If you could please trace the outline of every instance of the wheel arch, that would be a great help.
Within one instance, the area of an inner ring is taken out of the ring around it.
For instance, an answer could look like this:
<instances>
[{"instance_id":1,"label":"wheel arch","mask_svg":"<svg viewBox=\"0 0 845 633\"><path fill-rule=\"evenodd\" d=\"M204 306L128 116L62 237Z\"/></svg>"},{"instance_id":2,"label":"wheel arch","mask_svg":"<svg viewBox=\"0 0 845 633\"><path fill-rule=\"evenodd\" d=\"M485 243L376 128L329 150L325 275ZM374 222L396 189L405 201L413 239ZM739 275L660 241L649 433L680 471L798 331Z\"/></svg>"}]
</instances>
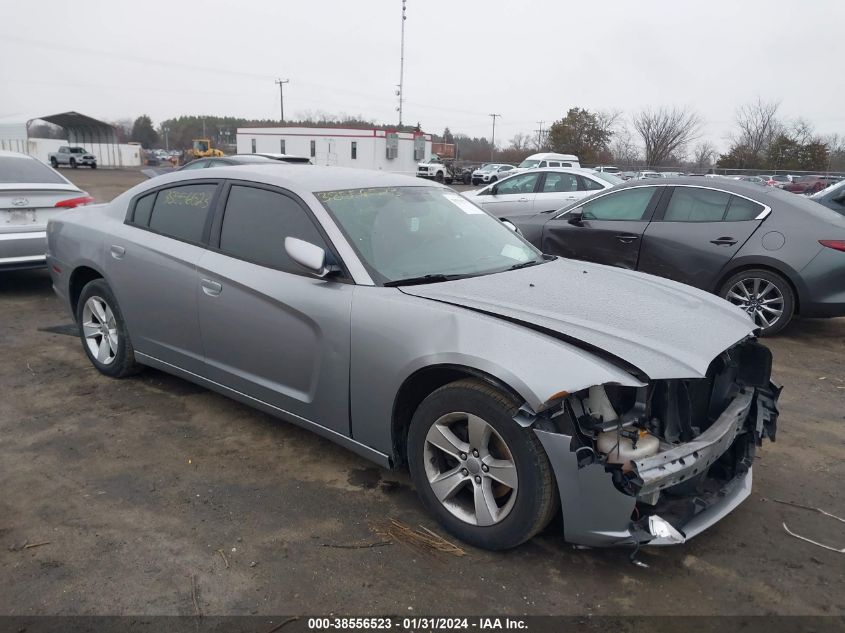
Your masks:
<instances>
[{"instance_id":1,"label":"wheel arch","mask_svg":"<svg viewBox=\"0 0 845 633\"><path fill-rule=\"evenodd\" d=\"M800 307L806 290L801 284L796 282L799 274L781 261L766 258L735 260L732 266L724 271L713 290L714 294L719 294L722 287L729 278L741 272L754 269L761 269L778 275L784 278L790 286L794 296L795 308L795 315L800 314Z\"/></svg>"},{"instance_id":2,"label":"wheel arch","mask_svg":"<svg viewBox=\"0 0 845 633\"><path fill-rule=\"evenodd\" d=\"M477 378L485 382L507 394L519 403L526 402L524 398L512 387L500 379L486 372L466 365L450 364L438 364L420 368L405 379L401 385L394 399L391 420L391 437L392 461L395 467L407 464L407 436L413 414L425 398L440 387L455 381L468 378Z\"/></svg>"},{"instance_id":3,"label":"wheel arch","mask_svg":"<svg viewBox=\"0 0 845 633\"><path fill-rule=\"evenodd\" d=\"M90 282L97 279L105 279L105 276L99 271L88 265L80 265L74 269L70 276L68 286L68 299L74 320L76 319L77 310L79 298L84 287Z\"/></svg>"}]
</instances>

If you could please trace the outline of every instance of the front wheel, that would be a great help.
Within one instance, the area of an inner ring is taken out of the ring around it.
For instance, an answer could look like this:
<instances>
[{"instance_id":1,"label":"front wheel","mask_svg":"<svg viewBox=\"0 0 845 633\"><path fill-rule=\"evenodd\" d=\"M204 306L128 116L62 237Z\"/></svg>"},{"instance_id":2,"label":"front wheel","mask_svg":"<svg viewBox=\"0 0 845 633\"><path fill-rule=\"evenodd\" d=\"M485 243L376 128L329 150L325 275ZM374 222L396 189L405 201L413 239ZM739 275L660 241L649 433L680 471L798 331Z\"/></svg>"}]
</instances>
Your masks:
<instances>
[{"instance_id":1,"label":"front wheel","mask_svg":"<svg viewBox=\"0 0 845 633\"><path fill-rule=\"evenodd\" d=\"M70 164L71 168L76 169L77 167L77 163L75 159L73 158L70 159Z\"/></svg>"},{"instance_id":2,"label":"front wheel","mask_svg":"<svg viewBox=\"0 0 845 633\"><path fill-rule=\"evenodd\" d=\"M96 161L95 163L91 163L90 167L92 168L90 169L97 169L97 166Z\"/></svg>"},{"instance_id":3,"label":"front wheel","mask_svg":"<svg viewBox=\"0 0 845 633\"><path fill-rule=\"evenodd\" d=\"M123 316L116 299L109 286L102 278L88 282L81 292L77 307L77 320L79 335L82 341L84 351L95 368L105 375L116 378L120 378L136 373L142 368L135 360L134 351Z\"/></svg>"},{"instance_id":4,"label":"front wheel","mask_svg":"<svg viewBox=\"0 0 845 633\"><path fill-rule=\"evenodd\" d=\"M550 463L534 431L520 426L513 420L520 404L479 379L467 379L451 383L435 391L424 400L413 416L408 437L408 457L411 476L422 502L444 527L463 541L485 549L497 550L515 547L530 539L548 524L557 510L558 500Z\"/></svg>"},{"instance_id":5,"label":"front wheel","mask_svg":"<svg viewBox=\"0 0 845 633\"><path fill-rule=\"evenodd\" d=\"M492 184L493 183L497 182L498 178L494 176L494 177L491 178L489 182Z\"/></svg>"},{"instance_id":6,"label":"front wheel","mask_svg":"<svg viewBox=\"0 0 845 633\"><path fill-rule=\"evenodd\" d=\"M435 177L436 182L441 183L445 182L444 181L444 176L443 172L437 172L436 176Z\"/></svg>"},{"instance_id":7,"label":"front wheel","mask_svg":"<svg viewBox=\"0 0 845 633\"><path fill-rule=\"evenodd\" d=\"M782 330L791 320L794 314L795 306L794 292L786 279L779 274L761 269L750 269L733 275L725 282L718 295L744 310L761 330L761 336L774 335Z\"/></svg>"}]
</instances>

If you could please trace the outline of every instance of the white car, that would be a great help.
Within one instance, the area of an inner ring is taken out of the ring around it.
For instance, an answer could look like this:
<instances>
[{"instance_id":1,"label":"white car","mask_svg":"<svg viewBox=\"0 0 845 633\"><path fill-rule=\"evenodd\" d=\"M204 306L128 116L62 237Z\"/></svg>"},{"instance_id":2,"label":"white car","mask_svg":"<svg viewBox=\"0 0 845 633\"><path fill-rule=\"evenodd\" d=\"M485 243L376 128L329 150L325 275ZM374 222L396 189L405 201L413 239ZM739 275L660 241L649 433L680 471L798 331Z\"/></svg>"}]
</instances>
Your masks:
<instances>
[{"instance_id":1,"label":"white car","mask_svg":"<svg viewBox=\"0 0 845 633\"><path fill-rule=\"evenodd\" d=\"M507 164L502 164L490 163L474 171L471 178L473 185L494 183L509 175L515 169L513 165Z\"/></svg>"},{"instance_id":2,"label":"white car","mask_svg":"<svg viewBox=\"0 0 845 633\"><path fill-rule=\"evenodd\" d=\"M525 171L514 175L476 191L464 192L466 197L496 217L530 215L541 212L556 210L595 192L612 187L624 181L612 175L579 168L546 168Z\"/></svg>"},{"instance_id":3,"label":"white car","mask_svg":"<svg viewBox=\"0 0 845 633\"><path fill-rule=\"evenodd\" d=\"M635 178L640 179L662 178L663 176L658 172L645 170L638 172Z\"/></svg>"},{"instance_id":4,"label":"white car","mask_svg":"<svg viewBox=\"0 0 845 633\"><path fill-rule=\"evenodd\" d=\"M550 152L544 152L531 155L524 159L516 169L523 171L530 169L550 167L567 167L580 168L579 157L569 154L562 154Z\"/></svg>"}]
</instances>

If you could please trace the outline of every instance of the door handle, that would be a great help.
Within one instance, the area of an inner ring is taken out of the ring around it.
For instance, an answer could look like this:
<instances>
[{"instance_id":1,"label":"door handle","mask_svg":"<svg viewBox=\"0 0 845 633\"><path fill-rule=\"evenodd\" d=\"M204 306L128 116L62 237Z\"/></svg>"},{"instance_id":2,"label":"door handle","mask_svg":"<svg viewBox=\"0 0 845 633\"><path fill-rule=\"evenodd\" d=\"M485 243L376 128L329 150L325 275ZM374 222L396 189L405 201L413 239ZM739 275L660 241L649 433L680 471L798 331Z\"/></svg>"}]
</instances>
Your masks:
<instances>
[{"instance_id":1,"label":"door handle","mask_svg":"<svg viewBox=\"0 0 845 633\"><path fill-rule=\"evenodd\" d=\"M110 253L113 258L118 259L122 259L125 254L125 248L121 246L117 245L111 245L110 249Z\"/></svg>"},{"instance_id":2,"label":"door handle","mask_svg":"<svg viewBox=\"0 0 845 633\"><path fill-rule=\"evenodd\" d=\"M526 197L520 197L522 198L518 198L519 203L520 202L523 202L528 201L528 198Z\"/></svg>"},{"instance_id":3,"label":"door handle","mask_svg":"<svg viewBox=\"0 0 845 633\"><path fill-rule=\"evenodd\" d=\"M217 296L221 294L222 290L222 286L220 283L207 279L201 279L201 286L204 293L210 296Z\"/></svg>"},{"instance_id":4,"label":"door handle","mask_svg":"<svg viewBox=\"0 0 845 633\"><path fill-rule=\"evenodd\" d=\"M736 244L737 240L731 237L721 237L711 241L712 244L722 246L732 246Z\"/></svg>"},{"instance_id":5,"label":"door handle","mask_svg":"<svg viewBox=\"0 0 845 633\"><path fill-rule=\"evenodd\" d=\"M639 237L635 235L625 234L615 235L615 237L618 241L625 244L630 244L635 240Z\"/></svg>"}]
</instances>

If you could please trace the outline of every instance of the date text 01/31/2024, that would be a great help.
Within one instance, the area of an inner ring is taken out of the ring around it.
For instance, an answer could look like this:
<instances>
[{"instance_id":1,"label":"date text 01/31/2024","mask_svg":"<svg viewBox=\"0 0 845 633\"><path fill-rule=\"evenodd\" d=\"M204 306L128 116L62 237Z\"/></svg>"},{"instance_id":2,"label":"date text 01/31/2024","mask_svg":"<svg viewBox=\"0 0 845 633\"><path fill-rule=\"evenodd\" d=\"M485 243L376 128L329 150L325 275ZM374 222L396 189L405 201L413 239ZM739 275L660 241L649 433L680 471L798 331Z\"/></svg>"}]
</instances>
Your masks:
<instances>
[{"instance_id":1,"label":"date text 01/31/2024","mask_svg":"<svg viewBox=\"0 0 845 633\"><path fill-rule=\"evenodd\" d=\"M317 631L330 630L387 630L396 629L402 631L438 630L527 630L527 623L520 618L481 617L475 618L449 617L405 617L401 618L381 617L350 617L348 618L309 618L307 624L309 630Z\"/></svg>"}]
</instances>

